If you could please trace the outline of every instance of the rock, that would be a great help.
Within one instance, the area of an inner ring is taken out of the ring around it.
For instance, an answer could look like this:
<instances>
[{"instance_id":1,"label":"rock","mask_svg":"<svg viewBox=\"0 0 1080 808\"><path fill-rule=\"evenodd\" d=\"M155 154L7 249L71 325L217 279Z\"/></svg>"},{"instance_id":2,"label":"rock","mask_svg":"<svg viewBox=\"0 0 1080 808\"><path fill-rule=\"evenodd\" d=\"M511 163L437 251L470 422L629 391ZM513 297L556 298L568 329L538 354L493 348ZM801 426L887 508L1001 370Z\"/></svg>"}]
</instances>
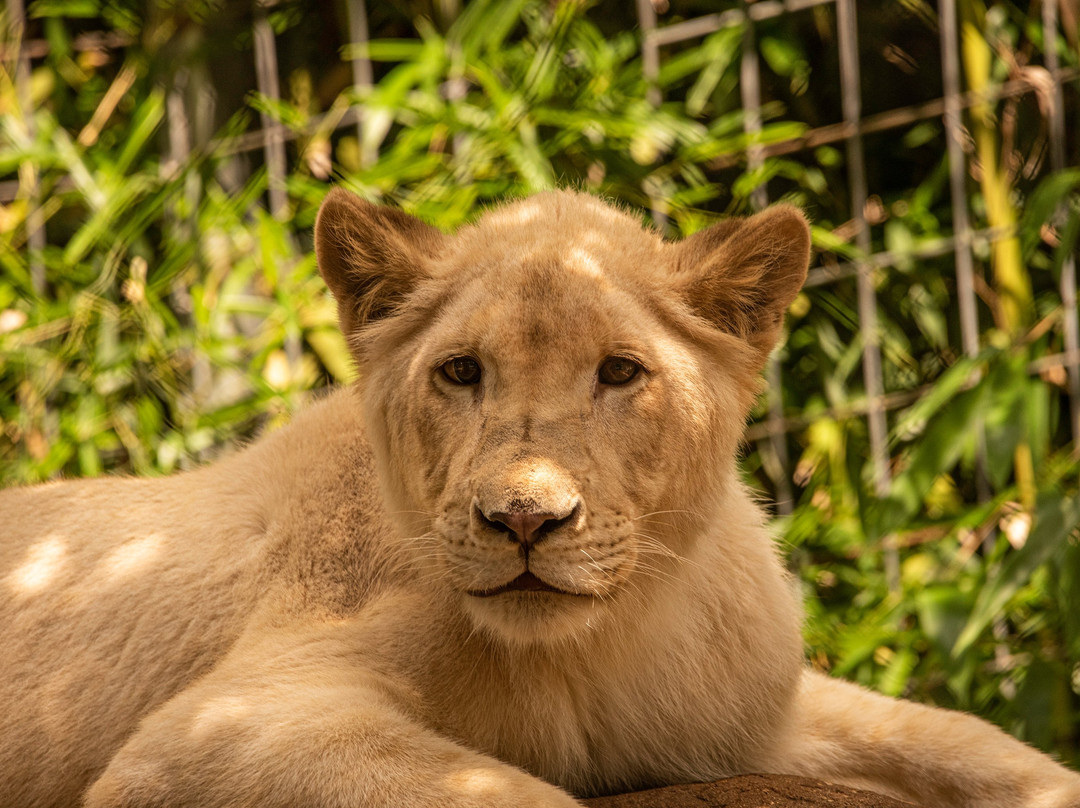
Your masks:
<instances>
[{"instance_id":1,"label":"rock","mask_svg":"<svg viewBox=\"0 0 1080 808\"><path fill-rule=\"evenodd\" d=\"M728 778L711 783L678 785L630 793L588 799L583 802L591 808L918 808L912 804L870 792L795 776L750 774Z\"/></svg>"}]
</instances>

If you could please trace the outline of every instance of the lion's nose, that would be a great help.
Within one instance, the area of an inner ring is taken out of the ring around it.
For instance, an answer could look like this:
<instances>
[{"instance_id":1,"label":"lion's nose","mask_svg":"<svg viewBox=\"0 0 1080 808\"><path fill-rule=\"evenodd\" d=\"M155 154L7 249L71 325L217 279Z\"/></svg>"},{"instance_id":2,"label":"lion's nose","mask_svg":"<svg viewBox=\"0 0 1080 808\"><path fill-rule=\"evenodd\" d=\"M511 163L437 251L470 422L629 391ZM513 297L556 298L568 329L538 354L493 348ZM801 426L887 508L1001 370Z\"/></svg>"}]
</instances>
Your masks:
<instances>
[{"instance_id":1,"label":"lion's nose","mask_svg":"<svg viewBox=\"0 0 1080 808\"><path fill-rule=\"evenodd\" d=\"M522 511L484 513L478 508L480 518L494 529L511 534L524 548L529 549L550 533L563 525L575 522L580 512L580 501L576 501L568 512L563 515L542 512Z\"/></svg>"}]
</instances>

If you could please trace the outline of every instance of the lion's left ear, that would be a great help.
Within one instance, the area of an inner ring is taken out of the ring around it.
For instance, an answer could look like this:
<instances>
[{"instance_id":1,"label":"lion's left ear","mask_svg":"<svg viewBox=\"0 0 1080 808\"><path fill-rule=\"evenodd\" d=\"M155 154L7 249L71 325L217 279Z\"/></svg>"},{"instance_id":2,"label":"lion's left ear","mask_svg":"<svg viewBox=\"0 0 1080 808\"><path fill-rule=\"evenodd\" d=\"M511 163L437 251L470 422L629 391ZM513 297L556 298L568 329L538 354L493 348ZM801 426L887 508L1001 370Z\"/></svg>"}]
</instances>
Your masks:
<instances>
[{"instance_id":1,"label":"lion's left ear","mask_svg":"<svg viewBox=\"0 0 1080 808\"><path fill-rule=\"evenodd\" d=\"M765 358L779 337L784 313L801 288L807 273L810 249L809 227L803 213L791 205L776 205L749 218L727 219L669 247L674 251L673 280L677 291L695 312L719 328L744 339Z\"/></svg>"},{"instance_id":2,"label":"lion's left ear","mask_svg":"<svg viewBox=\"0 0 1080 808\"><path fill-rule=\"evenodd\" d=\"M337 301L340 324L346 336L368 323L393 314L425 273L427 262L439 253L446 237L437 229L399 210L370 203L341 188L334 188L326 196L319 211L315 227L315 249L320 272Z\"/></svg>"}]
</instances>

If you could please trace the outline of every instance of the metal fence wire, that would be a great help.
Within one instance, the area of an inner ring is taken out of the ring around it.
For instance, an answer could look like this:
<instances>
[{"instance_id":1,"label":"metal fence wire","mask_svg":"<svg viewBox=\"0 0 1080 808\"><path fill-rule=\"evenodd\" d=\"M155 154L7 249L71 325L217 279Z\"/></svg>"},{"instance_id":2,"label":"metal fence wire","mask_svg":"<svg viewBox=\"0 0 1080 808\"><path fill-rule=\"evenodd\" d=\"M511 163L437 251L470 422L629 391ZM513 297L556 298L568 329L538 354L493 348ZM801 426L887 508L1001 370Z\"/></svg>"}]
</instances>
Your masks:
<instances>
[{"instance_id":1,"label":"metal fence wire","mask_svg":"<svg viewBox=\"0 0 1080 808\"><path fill-rule=\"evenodd\" d=\"M865 399L841 415L866 417L876 491L886 493L890 480L887 413L912 402L919 391L886 394L882 368L875 274L894 269L899 257L887 251L873 252L867 211L873 189L869 188L863 138L934 119L942 121L946 136L953 228L951 234L919 248L906 259L953 255L962 353L974 357L980 349L973 247L1010 237L1012 233L972 228L966 184L970 168L961 112L983 102L1019 97L1040 90L1028 79L1007 81L982 94L962 91L960 77L960 38L955 0L939 0L937 5L943 92L940 98L864 116L863 102L867 89L861 82L856 0L762 0L726 4L724 11L663 25L656 9L666 7L664 0L636 0L637 22L640 28L643 71L653 105L663 102L658 80L667 49L725 29L742 26L739 84L748 144L744 157L750 169L760 168L768 157L809 152L825 144L844 144L856 260L812 266L806 286L822 286L855 277ZM833 9L843 119L766 146L754 140L762 128L761 61L756 32L767 21L820 8ZM789 513L793 503L792 472L786 435L808 425L805 418L785 414L781 397L782 368L775 359L768 368L769 390L767 411L747 432L761 450L763 468L775 487L778 511ZM1077 317L1075 256L1066 257L1060 279L1065 351L1038 359L1031 372L1064 367L1073 445L1080 443L1080 330ZM287 141L297 134L263 113L260 128L218 145L233 153L261 151L268 173L268 208L275 216L286 216ZM1067 125L1062 88L1080 78L1080 69L1060 67L1055 47L1045 47L1045 73L1049 87L1047 107L1050 171L1062 171L1066 165ZM266 15L275 0L258 0L253 23L253 57L258 92L274 102L281 99L276 37ZM168 151L164 164L183 162L190 148L183 102L177 96L168 103ZM46 41L21 38L16 80L19 96L28 107L31 60L47 54ZM354 45L369 41L365 0L345 0L349 38ZM83 34L74 41L75 49L108 50L131 44L117 34ZM352 48L352 83L360 89L372 87L374 71L362 48ZM1061 26L1057 2L1041 2L1041 25L1045 43L1055 43ZM0 198L12 200L21 185L30 184L29 203L32 212L41 205L34 192L32 165L14 182L0 183ZM363 148L364 109L356 105L330 123L335 130L355 126ZM30 213L27 245L32 256L45 245L40 213ZM8 15L17 30L25 30L26 16L23 0L7 0ZM752 206L758 210L769 203L769 183L762 183L752 192ZM887 560L889 577L895 582L898 572L896 551ZM31 267L39 289L44 287L44 270L38 262ZM652 214L661 228L667 222L659 199ZM360 165L368 165L377 156L367 146ZM312 126L326 125L318 117Z\"/></svg>"}]
</instances>

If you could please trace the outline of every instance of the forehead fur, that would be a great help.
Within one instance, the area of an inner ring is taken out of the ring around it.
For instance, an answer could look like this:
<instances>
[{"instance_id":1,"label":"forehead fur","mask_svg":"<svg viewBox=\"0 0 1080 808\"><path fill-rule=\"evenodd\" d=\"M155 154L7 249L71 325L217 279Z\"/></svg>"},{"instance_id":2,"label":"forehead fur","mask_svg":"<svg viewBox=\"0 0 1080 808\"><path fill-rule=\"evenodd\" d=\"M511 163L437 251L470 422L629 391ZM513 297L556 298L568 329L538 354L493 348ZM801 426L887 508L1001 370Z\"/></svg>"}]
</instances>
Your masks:
<instances>
[{"instance_id":1,"label":"forehead fur","mask_svg":"<svg viewBox=\"0 0 1080 808\"><path fill-rule=\"evenodd\" d=\"M555 258L565 269L599 277L617 274L627 280L651 276L664 241L656 232L645 228L640 220L592 196L567 190L543 192L487 211L477 222L458 231L452 240L446 259L455 270L470 263L478 268L488 268L492 265L526 267Z\"/></svg>"}]
</instances>

